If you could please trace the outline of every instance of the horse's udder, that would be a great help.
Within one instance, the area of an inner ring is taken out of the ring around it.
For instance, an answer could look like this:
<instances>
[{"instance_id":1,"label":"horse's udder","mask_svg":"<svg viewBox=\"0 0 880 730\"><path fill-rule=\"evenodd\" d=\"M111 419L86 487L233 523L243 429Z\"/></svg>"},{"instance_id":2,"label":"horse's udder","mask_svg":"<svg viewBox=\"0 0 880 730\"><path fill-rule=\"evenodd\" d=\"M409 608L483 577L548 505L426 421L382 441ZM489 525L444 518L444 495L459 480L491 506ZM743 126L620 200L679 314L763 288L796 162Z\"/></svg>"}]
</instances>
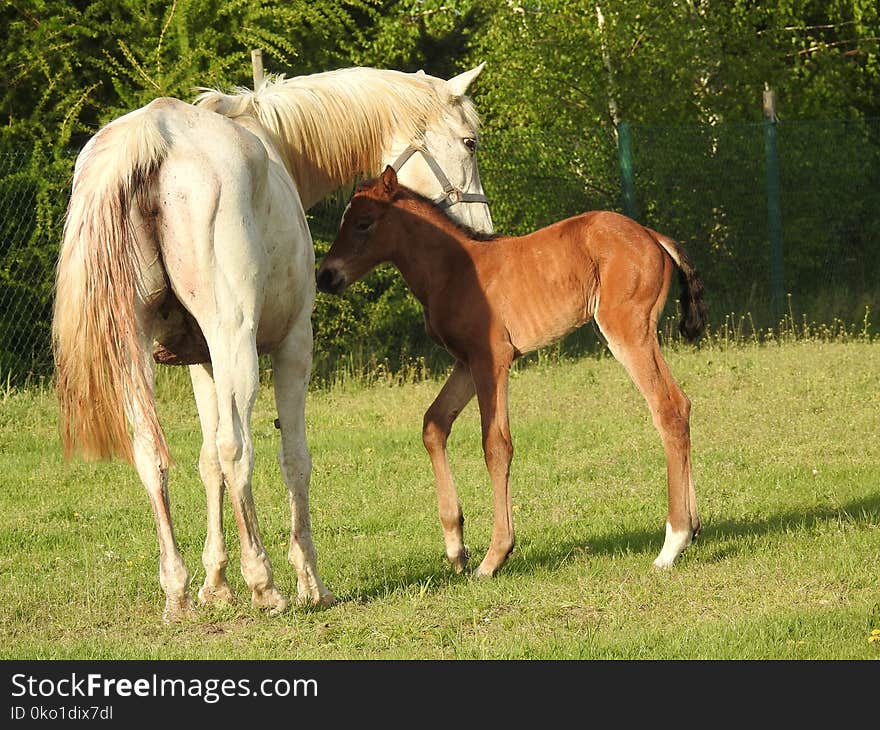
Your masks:
<instances>
[{"instance_id":1,"label":"horse's udder","mask_svg":"<svg viewBox=\"0 0 880 730\"><path fill-rule=\"evenodd\" d=\"M156 363L168 365L181 365L206 364L211 362L210 356L206 343L202 349L191 342L178 342L166 343L154 342L153 358Z\"/></svg>"},{"instance_id":2,"label":"horse's udder","mask_svg":"<svg viewBox=\"0 0 880 730\"><path fill-rule=\"evenodd\" d=\"M207 343L198 323L173 295L169 295L164 302L157 317L153 351L153 360L159 364L184 365L210 363L211 359Z\"/></svg>"}]
</instances>

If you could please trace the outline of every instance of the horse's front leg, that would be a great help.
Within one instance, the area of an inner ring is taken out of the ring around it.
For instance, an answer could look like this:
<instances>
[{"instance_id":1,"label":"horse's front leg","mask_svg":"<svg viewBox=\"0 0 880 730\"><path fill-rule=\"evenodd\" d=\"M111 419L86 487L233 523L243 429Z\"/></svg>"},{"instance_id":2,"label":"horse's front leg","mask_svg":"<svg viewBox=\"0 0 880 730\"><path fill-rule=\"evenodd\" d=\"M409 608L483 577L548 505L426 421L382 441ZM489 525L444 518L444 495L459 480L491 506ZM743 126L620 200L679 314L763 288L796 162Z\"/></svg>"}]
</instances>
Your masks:
<instances>
[{"instance_id":1,"label":"horse's front leg","mask_svg":"<svg viewBox=\"0 0 880 730\"><path fill-rule=\"evenodd\" d=\"M454 421L474 395L474 385L467 365L459 361L455 365L449 377L435 400L425 414L423 428L423 442L430 457L435 478L440 522L443 529L447 558L458 573L465 569L469 555L463 540L463 516L449 465L446 448L448 438Z\"/></svg>"},{"instance_id":2,"label":"horse's front leg","mask_svg":"<svg viewBox=\"0 0 880 730\"><path fill-rule=\"evenodd\" d=\"M509 428L508 395L509 368L512 361L512 350L509 346L484 358L472 360L470 365L480 409L484 455L491 480L494 498L494 520L490 546L482 562L475 572L476 577L493 576L504 563L514 548L514 533L509 475L513 452L512 442Z\"/></svg>"},{"instance_id":3,"label":"horse's front leg","mask_svg":"<svg viewBox=\"0 0 880 730\"><path fill-rule=\"evenodd\" d=\"M309 493L311 469L311 460L307 445L305 427L305 402L312 361L312 331L310 319L310 308L307 308L277 351L272 355L276 404L278 409L281 438L279 461L283 477L288 489L291 518L291 526L288 559L297 572L298 598L299 602L327 606L334 602L334 597L322 582L317 569L317 552L312 539L309 504Z\"/></svg>"}]
</instances>

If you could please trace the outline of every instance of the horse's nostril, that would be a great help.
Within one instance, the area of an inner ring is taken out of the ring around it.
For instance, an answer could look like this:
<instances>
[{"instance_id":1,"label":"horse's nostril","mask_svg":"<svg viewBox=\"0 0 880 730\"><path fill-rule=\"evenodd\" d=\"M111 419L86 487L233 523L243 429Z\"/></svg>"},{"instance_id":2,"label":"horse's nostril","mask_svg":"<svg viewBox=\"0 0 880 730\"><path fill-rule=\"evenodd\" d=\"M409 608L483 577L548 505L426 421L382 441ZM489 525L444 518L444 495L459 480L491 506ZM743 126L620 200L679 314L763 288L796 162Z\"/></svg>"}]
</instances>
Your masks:
<instances>
[{"instance_id":1,"label":"horse's nostril","mask_svg":"<svg viewBox=\"0 0 880 730\"><path fill-rule=\"evenodd\" d=\"M327 293L335 293L338 287L338 281L339 277L337 272L325 267L318 272L317 281L317 288L321 291Z\"/></svg>"}]
</instances>

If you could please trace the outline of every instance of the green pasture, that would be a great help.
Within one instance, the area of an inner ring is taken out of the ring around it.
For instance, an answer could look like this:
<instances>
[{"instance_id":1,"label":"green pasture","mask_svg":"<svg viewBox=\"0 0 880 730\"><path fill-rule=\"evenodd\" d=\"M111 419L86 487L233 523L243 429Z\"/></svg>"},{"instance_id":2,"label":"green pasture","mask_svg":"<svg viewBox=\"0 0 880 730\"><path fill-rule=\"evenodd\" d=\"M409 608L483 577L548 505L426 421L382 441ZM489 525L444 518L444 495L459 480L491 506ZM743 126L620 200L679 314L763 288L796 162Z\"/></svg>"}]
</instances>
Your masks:
<instances>
[{"instance_id":1,"label":"green pasture","mask_svg":"<svg viewBox=\"0 0 880 730\"><path fill-rule=\"evenodd\" d=\"M860 337L666 350L673 371L692 401L693 459L704 532L671 571L659 572L650 565L662 544L665 509L664 454L645 405L619 364L607 356L539 359L513 372L510 405L515 451L512 476L518 546L499 578L479 581L454 574L445 562L431 471L420 437L422 413L439 389L439 381L350 380L312 391L308 404L309 436L313 459L312 516L322 576L339 601L330 609L297 608L273 619L251 608L237 562L237 539L228 507L226 522L235 605L199 610L192 619L167 627L160 622L163 600L157 579L157 544L147 498L132 468L123 463L65 463L60 454L53 392L40 386L0 393L0 658L247 658L270 659L340 658L677 658L880 659L880 641L870 642L871 630L880 628L880 344ZM172 512L195 592L203 577L204 497L195 466L200 443L196 413L183 371L159 375L160 413L177 463L171 474ZM262 532L282 591L295 594L295 576L285 560L288 524L287 503L275 457L277 435L269 386L262 388L253 423L257 455L254 490ZM478 409L471 403L454 430L449 447L466 519L466 538L476 565L489 541L492 499L480 449Z\"/></svg>"}]
</instances>

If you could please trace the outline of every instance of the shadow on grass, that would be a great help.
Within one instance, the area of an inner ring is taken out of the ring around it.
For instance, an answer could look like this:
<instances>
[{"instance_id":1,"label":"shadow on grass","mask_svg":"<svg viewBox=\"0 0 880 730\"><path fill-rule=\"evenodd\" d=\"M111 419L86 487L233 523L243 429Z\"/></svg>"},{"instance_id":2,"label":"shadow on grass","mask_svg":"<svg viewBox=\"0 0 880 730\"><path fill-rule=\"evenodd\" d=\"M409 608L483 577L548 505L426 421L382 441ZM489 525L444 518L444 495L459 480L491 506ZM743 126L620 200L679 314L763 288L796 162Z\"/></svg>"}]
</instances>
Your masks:
<instances>
[{"instance_id":1,"label":"shadow on grass","mask_svg":"<svg viewBox=\"0 0 880 730\"><path fill-rule=\"evenodd\" d=\"M742 538L760 538L792 531L812 531L829 522L841 521L857 526L880 520L880 494L849 501L839 507L821 506L805 510L792 510L766 517L726 520L705 524L696 544L700 550L689 553L703 563L717 563L745 553L747 544ZM522 550L515 551L501 572L505 575L527 575L540 570L560 568L575 554L615 556L631 553L646 554L646 567L662 546L664 533L660 526L654 530L611 532L597 536L584 529L578 537L553 541L554 533L545 533L545 540L531 542ZM384 597L394 592L413 590L417 585L422 593L437 593L463 581L467 577L455 574L440 556L422 556L414 566L413 559L408 560L409 568L399 564L389 564L387 574L396 578L369 582L360 589L341 597L342 601L364 602ZM472 547L471 568L478 564L485 546Z\"/></svg>"},{"instance_id":2,"label":"shadow on grass","mask_svg":"<svg viewBox=\"0 0 880 730\"><path fill-rule=\"evenodd\" d=\"M406 560L407 569L400 564L389 563L385 576L372 576L362 582L349 593L338 593L337 597L338 603L367 603L397 593L417 592L421 595L430 595L443 592L466 579L468 574L456 574L443 556L442 543L438 551L418 557L417 564L413 566L414 558Z\"/></svg>"},{"instance_id":3,"label":"shadow on grass","mask_svg":"<svg viewBox=\"0 0 880 730\"><path fill-rule=\"evenodd\" d=\"M700 559L704 562L718 562L743 553L746 545L740 539L751 537L759 538L791 531L811 531L828 522L841 520L853 525L862 525L880 519L880 494L850 501L838 507L820 506L805 510L791 510L779 514L751 519L725 520L705 524L694 546L702 546ZM607 533L601 536L584 535L584 539L546 545L533 544L529 546L528 555L517 561L513 555L505 571L515 574L528 573L538 569L560 567L572 553L580 550L588 554L607 555L620 555L626 553L644 553L652 559L662 546L664 534L662 528L657 529Z\"/></svg>"}]
</instances>

